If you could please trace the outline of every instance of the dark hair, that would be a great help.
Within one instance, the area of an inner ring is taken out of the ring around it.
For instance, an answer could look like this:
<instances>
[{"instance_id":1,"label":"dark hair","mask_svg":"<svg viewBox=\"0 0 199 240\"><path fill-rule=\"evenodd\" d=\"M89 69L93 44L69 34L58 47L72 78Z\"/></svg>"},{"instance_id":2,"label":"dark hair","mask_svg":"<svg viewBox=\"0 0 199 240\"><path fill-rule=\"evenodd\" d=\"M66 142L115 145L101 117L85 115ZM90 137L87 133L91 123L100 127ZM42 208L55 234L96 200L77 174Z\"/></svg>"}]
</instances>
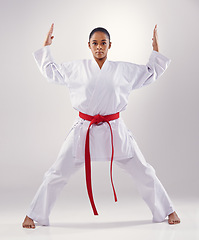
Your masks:
<instances>
[{"instance_id":1,"label":"dark hair","mask_svg":"<svg viewBox=\"0 0 199 240\"><path fill-rule=\"evenodd\" d=\"M102 32L106 34L109 40L110 43L110 35L108 31L104 28L100 27L96 27L98 28L93 29L90 34L89 37L89 42L91 38L95 32Z\"/></svg>"}]
</instances>

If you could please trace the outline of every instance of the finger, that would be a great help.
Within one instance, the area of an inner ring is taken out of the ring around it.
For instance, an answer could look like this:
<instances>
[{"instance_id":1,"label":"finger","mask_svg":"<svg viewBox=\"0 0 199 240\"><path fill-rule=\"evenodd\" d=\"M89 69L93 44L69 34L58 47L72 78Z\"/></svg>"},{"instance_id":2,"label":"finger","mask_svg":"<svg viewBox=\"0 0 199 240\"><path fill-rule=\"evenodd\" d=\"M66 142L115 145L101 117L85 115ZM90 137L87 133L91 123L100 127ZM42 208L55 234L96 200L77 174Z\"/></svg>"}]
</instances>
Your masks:
<instances>
[{"instance_id":1,"label":"finger","mask_svg":"<svg viewBox=\"0 0 199 240\"><path fill-rule=\"evenodd\" d=\"M54 27L54 23L52 23L50 30L51 31L53 32Z\"/></svg>"},{"instance_id":2,"label":"finger","mask_svg":"<svg viewBox=\"0 0 199 240\"><path fill-rule=\"evenodd\" d=\"M157 25L156 23L153 33L153 38L157 37Z\"/></svg>"},{"instance_id":3,"label":"finger","mask_svg":"<svg viewBox=\"0 0 199 240\"><path fill-rule=\"evenodd\" d=\"M52 36L53 31L54 27L54 24L52 24L48 33L48 36Z\"/></svg>"}]
</instances>

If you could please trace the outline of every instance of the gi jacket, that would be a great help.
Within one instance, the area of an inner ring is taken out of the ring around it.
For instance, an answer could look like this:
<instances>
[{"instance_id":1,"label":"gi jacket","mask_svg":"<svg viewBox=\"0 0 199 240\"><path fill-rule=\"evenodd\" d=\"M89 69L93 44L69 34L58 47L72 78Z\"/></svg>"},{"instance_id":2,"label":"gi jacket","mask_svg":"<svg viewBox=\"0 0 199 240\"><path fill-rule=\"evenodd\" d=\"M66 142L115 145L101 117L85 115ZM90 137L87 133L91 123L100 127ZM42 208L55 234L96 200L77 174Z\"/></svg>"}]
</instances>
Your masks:
<instances>
[{"instance_id":1,"label":"gi jacket","mask_svg":"<svg viewBox=\"0 0 199 240\"><path fill-rule=\"evenodd\" d=\"M50 46L46 46L33 53L36 62L41 72L50 82L65 85L69 88L71 102L74 109L89 115L107 115L117 113L125 110L128 102L128 97L131 91L151 83L157 79L168 67L170 60L156 51L152 51L147 65L138 65L133 63L123 62L105 61L101 69L95 60L81 60L65 62L61 64L56 64L51 54ZM90 132L90 151L92 160L110 160L111 152L111 139L109 126L106 122L98 125L92 125ZM110 122L112 128L114 140L114 159L119 160L133 157L134 153L133 144L134 140L131 132L128 130L121 117ZM78 117L75 121L69 133L73 146L73 155L77 161L84 161L85 151L85 143L86 133L90 122Z\"/></svg>"}]
</instances>

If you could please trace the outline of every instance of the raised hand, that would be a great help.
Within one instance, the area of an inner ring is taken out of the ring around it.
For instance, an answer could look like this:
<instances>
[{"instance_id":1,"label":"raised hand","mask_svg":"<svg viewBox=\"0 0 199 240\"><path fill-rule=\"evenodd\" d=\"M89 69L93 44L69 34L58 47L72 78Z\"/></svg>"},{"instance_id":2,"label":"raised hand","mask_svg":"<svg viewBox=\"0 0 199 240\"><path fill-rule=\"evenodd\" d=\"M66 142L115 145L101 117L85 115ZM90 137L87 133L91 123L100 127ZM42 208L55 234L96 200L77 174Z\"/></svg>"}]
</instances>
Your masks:
<instances>
[{"instance_id":1,"label":"raised hand","mask_svg":"<svg viewBox=\"0 0 199 240\"><path fill-rule=\"evenodd\" d=\"M157 24L156 24L154 29L153 32L153 36L152 40L153 42L152 41L153 50L159 52L158 36L157 33Z\"/></svg>"},{"instance_id":2,"label":"raised hand","mask_svg":"<svg viewBox=\"0 0 199 240\"><path fill-rule=\"evenodd\" d=\"M54 22L51 26L46 38L45 43L44 41L44 46L51 45L52 44L52 40L54 37L53 35L52 37L54 26Z\"/></svg>"}]
</instances>

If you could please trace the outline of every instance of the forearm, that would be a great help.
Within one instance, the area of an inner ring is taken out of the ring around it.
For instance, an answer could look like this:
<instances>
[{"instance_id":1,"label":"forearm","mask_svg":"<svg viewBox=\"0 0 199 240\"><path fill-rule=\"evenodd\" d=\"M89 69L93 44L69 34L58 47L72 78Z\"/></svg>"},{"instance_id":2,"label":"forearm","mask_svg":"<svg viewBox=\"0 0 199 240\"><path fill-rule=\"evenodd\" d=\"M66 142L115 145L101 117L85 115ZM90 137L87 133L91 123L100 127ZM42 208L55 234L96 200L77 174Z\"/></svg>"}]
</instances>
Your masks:
<instances>
[{"instance_id":1,"label":"forearm","mask_svg":"<svg viewBox=\"0 0 199 240\"><path fill-rule=\"evenodd\" d=\"M145 65L136 65L137 70L136 68L133 72L132 70L132 76L133 82L132 89L137 89L149 84L150 84L156 80L156 79L162 75L169 65L171 60L169 59L165 56L158 52L154 50L153 50L150 56L148 63ZM137 74L135 74L135 72L136 70Z\"/></svg>"},{"instance_id":2,"label":"forearm","mask_svg":"<svg viewBox=\"0 0 199 240\"><path fill-rule=\"evenodd\" d=\"M45 77L49 80L48 81L60 84L65 84L65 78L64 73L61 66L55 63L55 62L51 54L50 47L48 46L46 46L34 52L33 55L37 64L37 65L39 68L44 77Z\"/></svg>"}]
</instances>

